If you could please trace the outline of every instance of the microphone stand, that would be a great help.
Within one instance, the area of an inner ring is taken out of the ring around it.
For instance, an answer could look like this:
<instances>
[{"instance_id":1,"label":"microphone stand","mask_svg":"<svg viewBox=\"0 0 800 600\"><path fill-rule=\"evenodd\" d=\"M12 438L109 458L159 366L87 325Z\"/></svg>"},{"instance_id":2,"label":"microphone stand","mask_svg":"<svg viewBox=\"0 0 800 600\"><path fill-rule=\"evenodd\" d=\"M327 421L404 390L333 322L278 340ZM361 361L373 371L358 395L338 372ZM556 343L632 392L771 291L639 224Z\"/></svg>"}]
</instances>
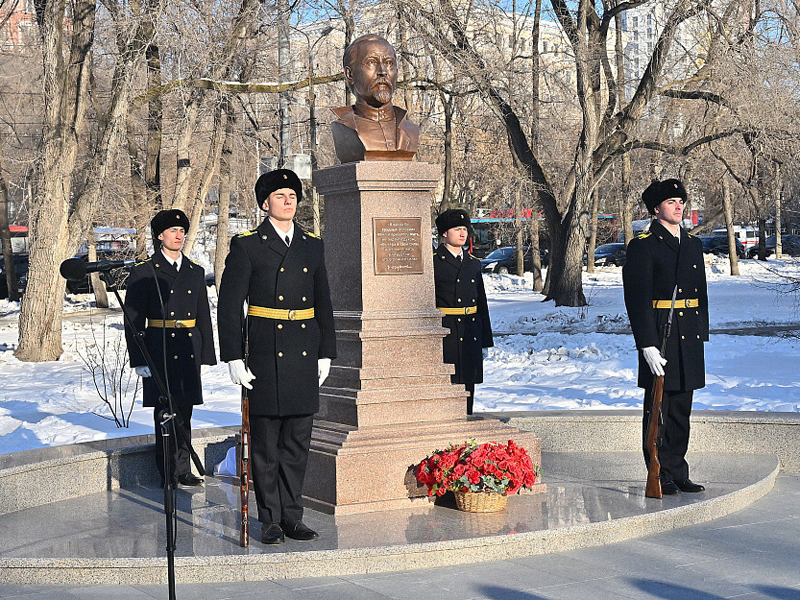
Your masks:
<instances>
[{"instance_id":1,"label":"microphone stand","mask_svg":"<svg viewBox=\"0 0 800 600\"><path fill-rule=\"evenodd\" d=\"M163 492L163 501L166 524L166 546L168 569L168 578L169 600L175 600L176 596L175 569L174 559L176 547L176 538L177 520L175 502L175 491L171 470L171 461L170 428L174 434L183 435L182 430L174 426L179 414L174 410L171 394L161 377L149 352L144 341L145 331L136 331L118 291L108 276L109 271L102 271L100 277L115 296L122 310L125 323L134 333L134 339L145 360L160 393L160 403L162 408L158 413L158 419L162 437L164 485ZM189 441L189 447L192 458L201 475L205 474L199 459Z\"/></svg>"}]
</instances>

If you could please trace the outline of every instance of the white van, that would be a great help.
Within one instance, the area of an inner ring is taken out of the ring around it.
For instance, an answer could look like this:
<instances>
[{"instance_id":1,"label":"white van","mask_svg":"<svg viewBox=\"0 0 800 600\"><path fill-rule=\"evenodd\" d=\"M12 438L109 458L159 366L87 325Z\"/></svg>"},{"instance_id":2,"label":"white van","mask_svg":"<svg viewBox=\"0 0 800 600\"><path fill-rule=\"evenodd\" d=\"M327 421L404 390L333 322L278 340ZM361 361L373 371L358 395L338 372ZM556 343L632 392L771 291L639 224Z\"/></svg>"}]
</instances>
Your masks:
<instances>
[{"instance_id":1,"label":"white van","mask_svg":"<svg viewBox=\"0 0 800 600\"><path fill-rule=\"evenodd\" d=\"M736 225L734 227L734 235L744 246L746 251L754 247L758 244L758 232L755 228L748 226L743 227ZM712 236L727 237L727 229L724 227L713 229Z\"/></svg>"}]
</instances>

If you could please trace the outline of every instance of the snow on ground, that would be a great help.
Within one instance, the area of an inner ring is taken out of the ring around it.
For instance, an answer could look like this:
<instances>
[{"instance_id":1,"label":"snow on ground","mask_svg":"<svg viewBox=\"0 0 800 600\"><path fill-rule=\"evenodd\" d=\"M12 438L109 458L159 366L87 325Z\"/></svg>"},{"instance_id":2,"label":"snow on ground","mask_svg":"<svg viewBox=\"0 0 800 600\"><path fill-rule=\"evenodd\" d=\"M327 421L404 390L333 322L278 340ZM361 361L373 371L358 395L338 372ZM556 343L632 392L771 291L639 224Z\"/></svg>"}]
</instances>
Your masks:
<instances>
[{"instance_id":1,"label":"snow on ground","mask_svg":"<svg viewBox=\"0 0 800 600\"><path fill-rule=\"evenodd\" d=\"M620 268L602 268L594 274L584 274L584 290L589 306L579 308L557 307L532 290L531 276L522 277L494 275L485 277L494 331L499 334L485 364L485 382L476 387L476 410L505 411L564 409L625 409L641 407L642 392L636 386L636 354L623 303ZM120 354L125 360L125 343L120 343L121 315L94 312L91 296L67 296L63 337L64 354L59 361L37 364L20 362L12 355L17 343L19 304L0 300L0 453L105 438L153 433L152 411L135 402L129 428L117 428L106 405L100 399L84 359L103 356L107 362ZM707 386L695 394L695 409L778 411L800 412L800 339L778 336L732 335L726 332L714 334L706 346ZM789 260L761 262L750 260L740 262L741 277L730 277L726 260L713 258L707 266L712 330L799 324L800 296L784 291L790 278L800 278L800 263ZM239 390L230 383L225 363L204 369L204 405L195 408L192 421L194 428L239 424ZM135 396L135 378L131 378L123 406ZM217 301L210 287L212 305Z\"/></svg>"}]
</instances>

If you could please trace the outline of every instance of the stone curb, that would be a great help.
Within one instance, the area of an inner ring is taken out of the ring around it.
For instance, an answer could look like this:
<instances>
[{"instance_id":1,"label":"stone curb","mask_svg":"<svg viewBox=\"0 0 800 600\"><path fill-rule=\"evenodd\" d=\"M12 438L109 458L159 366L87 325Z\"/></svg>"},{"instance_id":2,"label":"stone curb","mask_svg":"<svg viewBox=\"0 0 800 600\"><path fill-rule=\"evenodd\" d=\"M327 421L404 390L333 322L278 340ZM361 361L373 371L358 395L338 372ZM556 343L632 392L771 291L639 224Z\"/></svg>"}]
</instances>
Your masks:
<instances>
[{"instance_id":1,"label":"stone curb","mask_svg":"<svg viewBox=\"0 0 800 600\"><path fill-rule=\"evenodd\" d=\"M740 510L767 494L772 488L780 468L776 459L773 470L760 480L746 487L713 499L642 515L551 530L438 542L355 549L315 551L241 556L176 557L176 583L199 583L251 581L391 572L503 560L603 545L667 531L712 520ZM123 584L128 585L163 584L167 582L166 559L61 559L9 558L0 560L0 582L6 584Z\"/></svg>"}]
</instances>

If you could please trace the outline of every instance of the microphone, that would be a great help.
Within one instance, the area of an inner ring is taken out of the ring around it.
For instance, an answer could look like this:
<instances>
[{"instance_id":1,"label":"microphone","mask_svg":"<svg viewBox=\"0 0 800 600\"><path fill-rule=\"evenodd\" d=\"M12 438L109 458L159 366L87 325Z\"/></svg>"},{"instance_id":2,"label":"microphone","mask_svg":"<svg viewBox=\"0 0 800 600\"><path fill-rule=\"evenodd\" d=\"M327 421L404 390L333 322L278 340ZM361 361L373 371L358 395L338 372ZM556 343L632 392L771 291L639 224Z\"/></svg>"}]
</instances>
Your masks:
<instances>
[{"instance_id":1,"label":"microphone","mask_svg":"<svg viewBox=\"0 0 800 600\"><path fill-rule=\"evenodd\" d=\"M68 280L77 281L83 280L89 273L110 271L114 269L133 266L136 261L132 260L111 260L92 262L86 262L79 258L72 258L66 260L61 263L60 270L61 276Z\"/></svg>"}]
</instances>

